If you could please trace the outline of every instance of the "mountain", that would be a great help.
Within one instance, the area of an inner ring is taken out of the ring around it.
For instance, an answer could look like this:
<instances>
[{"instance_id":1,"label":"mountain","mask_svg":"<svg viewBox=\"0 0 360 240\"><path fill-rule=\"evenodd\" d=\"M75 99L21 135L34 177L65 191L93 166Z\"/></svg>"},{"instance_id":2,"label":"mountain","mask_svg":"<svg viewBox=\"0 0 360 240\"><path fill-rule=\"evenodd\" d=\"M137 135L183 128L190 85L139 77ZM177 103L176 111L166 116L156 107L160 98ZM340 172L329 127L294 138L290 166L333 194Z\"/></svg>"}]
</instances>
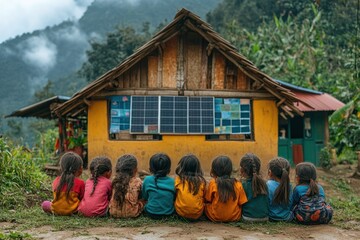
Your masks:
<instances>
[{"instance_id":1,"label":"mountain","mask_svg":"<svg viewBox=\"0 0 360 240\"><path fill-rule=\"evenodd\" d=\"M88 8L78 21L65 21L60 24L30 33L23 34L0 44L0 134L7 131L7 121L2 117L12 112L35 101L33 95L51 80L54 85L53 90L56 95L70 95L87 83L75 74L86 60L86 51L90 46L89 41L100 41L105 38L107 33L113 31L116 26L131 26L140 31L144 22L148 22L152 31L161 23L172 20L177 11L184 7L204 18L206 14L217 6L222 0L193 0L189 1L178 0L95 0Z\"/></svg>"}]
</instances>

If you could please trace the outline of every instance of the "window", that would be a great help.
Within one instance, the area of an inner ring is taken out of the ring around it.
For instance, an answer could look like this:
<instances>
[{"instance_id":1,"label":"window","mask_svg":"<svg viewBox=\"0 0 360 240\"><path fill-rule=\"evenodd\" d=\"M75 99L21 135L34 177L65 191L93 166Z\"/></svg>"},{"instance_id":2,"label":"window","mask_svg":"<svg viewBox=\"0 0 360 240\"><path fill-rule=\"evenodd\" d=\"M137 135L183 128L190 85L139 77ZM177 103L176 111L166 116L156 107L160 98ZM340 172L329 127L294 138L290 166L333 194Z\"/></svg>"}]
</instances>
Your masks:
<instances>
[{"instance_id":1,"label":"window","mask_svg":"<svg viewBox=\"0 0 360 240\"><path fill-rule=\"evenodd\" d=\"M145 140L159 139L158 135L165 134L202 134L207 135L207 139L228 139L220 136L224 135L235 135L229 139L249 139L247 135L251 135L251 107L249 99L229 98L197 97L173 96L114 96L110 98L110 133L113 135L112 139L147 139ZM152 135L155 137L146 137L146 135ZM137 135L135 138L131 135Z\"/></svg>"},{"instance_id":2,"label":"window","mask_svg":"<svg viewBox=\"0 0 360 240\"><path fill-rule=\"evenodd\" d=\"M251 134L250 119L250 100L246 99L230 98L215 98L215 134Z\"/></svg>"},{"instance_id":3,"label":"window","mask_svg":"<svg viewBox=\"0 0 360 240\"><path fill-rule=\"evenodd\" d=\"M130 100L131 100L130 96L115 96L117 97L112 97L110 101L110 114L111 118L110 125L110 134L117 133L123 131L127 131L129 130L130 120Z\"/></svg>"}]
</instances>

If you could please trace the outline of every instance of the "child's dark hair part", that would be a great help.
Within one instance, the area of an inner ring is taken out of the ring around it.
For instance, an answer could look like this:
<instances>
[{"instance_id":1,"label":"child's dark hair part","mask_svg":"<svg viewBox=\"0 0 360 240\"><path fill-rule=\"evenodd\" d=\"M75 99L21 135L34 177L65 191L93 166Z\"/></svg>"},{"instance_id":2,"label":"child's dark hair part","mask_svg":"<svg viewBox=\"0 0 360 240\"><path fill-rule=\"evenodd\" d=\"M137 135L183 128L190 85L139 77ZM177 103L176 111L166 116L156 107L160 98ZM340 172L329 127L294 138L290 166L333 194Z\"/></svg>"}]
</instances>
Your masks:
<instances>
[{"instance_id":1,"label":"child's dark hair part","mask_svg":"<svg viewBox=\"0 0 360 240\"><path fill-rule=\"evenodd\" d=\"M112 183L112 187L114 192L114 197L116 201L117 201L120 208L122 207L125 201L125 196L128 190L129 184L130 181L133 176L135 171L137 168L137 160L135 156L131 155L122 155L118 160L116 166L116 175Z\"/></svg>"},{"instance_id":2,"label":"child's dark hair part","mask_svg":"<svg viewBox=\"0 0 360 240\"><path fill-rule=\"evenodd\" d=\"M179 177L180 178L183 185L183 187L186 180L188 183L188 188L190 192L194 195L196 195L199 191L201 184L206 184L206 181L203 176L203 171L202 171L199 159L194 155L193 154L190 154L183 156L180 160L176 169L175 172Z\"/></svg>"},{"instance_id":3,"label":"child's dark hair part","mask_svg":"<svg viewBox=\"0 0 360 240\"><path fill-rule=\"evenodd\" d=\"M112 166L111 161L109 158L105 157L97 157L93 159L90 165L90 171L92 175L93 182L93 188L91 193L90 196L92 196L95 190L96 186L98 182L98 177L103 175L103 174L112 170Z\"/></svg>"},{"instance_id":4,"label":"child's dark hair part","mask_svg":"<svg viewBox=\"0 0 360 240\"><path fill-rule=\"evenodd\" d=\"M161 153L156 153L158 154L154 154L150 159L149 164L149 168L150 172L154 175L155 179L155 184L157 187L157 179L160 177L164 177L168 174L170 173L171 167L171 162L170 158L167 154Z\"/></svg>"},{"instance_id":5,"label":"child's dark hair part","mask_svg":"<svg viewBox=\"0 0 360 240\"><path fill-rule=\"evenodd\" d=\"M261 194L266 195L267 193L267 186L265 180L261 177L260 173L261 163L260 159L254 154L252 153L246 153L242 158L241 157L240 166L243 170L247 176L251 178L253 195L254 199L257 195Z\"/></svg>"},{"instance_id":6,"label":"child's dark hair part","mask_svg":"<svg viewBox=\"0 0 360 240\"><path fill-rule=\"evenodd\" d=\"M299 184L305 184L309 185L309 188L306 194L309 196L319 195L319 189L316 183L317 174L316 173L316 169L314 165L314 164L308 162L304 162L296 165L296 170L295 168L296 176L297 176L299 180Z\"/></svg>"},{"instance_id":7,"label":"child's dark hair part","mask_svg":"<svg viewBox=\"0 0 360 240\"><path fill-rule=\"evenodd\" d=\"M69 197L70 192L72 189L74 185L75 173L82 168L83 164L82 158L77 154L72 152L67 152L61 157L60 162L60 167L61 173L59 185L56 188L56 192L55 199L59 199L61 191L64 186L67 186L66 191L66 199L70 198Z\"/></svg>"},{"instance_id":8,"label":"child's dark hair part","mask_svg":"<svg viewBox=\"0 0 360 240\"><path fill-rule=\"evenodd\" d=\"M280 179L280 184L276 190L274 194L274 203L284 205L288 204L290 199L290 191L291 191L289 175L290 170L290 166L289 161L281 157L279 157L272 159L269 163L269 170L271 171L272 175Z\"/></svg>"},{"instance_id":9,"label":"child's dark hair part","mask_svg":"<svg viewBox=\"0 0 360 240\"><path fill-rule=\"evenodd\" d=\"M211 175L216 178L216 182L219 195L219 200L224 203L228 201L231 196L235 201L236 199L236 194L234 186L236 181L236 179L232 177L231 176L233 168L232 166L232 162L230 158L226 156L217 156L212 162Z\"/></svg>"}]
</instances>

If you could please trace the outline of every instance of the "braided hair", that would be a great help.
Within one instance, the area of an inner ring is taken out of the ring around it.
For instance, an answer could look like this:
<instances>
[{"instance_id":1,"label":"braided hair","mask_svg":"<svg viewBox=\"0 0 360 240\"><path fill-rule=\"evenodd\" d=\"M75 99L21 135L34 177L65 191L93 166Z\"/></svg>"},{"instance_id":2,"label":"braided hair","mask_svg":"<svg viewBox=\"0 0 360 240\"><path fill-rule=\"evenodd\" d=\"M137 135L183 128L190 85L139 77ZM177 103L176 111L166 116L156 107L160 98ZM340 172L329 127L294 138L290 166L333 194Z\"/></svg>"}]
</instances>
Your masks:
<instances>
[{"instance_id":1,"label":"braided hair","mask_svg":"<svg viewBox=\"0 0 360 240\"><path fill-rule=\"evenodd\" d=\"M159 177L164 177L168 174L170 173L171 167L171 161L169 156L163 153L159 153L155 154L151 157L149 162L150 172L154 175L155 179L155 184L157 188L157 181Z\"/></svg>"},{"instance_id":2,"label":"braided hair","mask_svg":"<svg viewBox=\"0 0 360 240\"><path fill-rule=\"evenodd\" d=\"M123 208L122 207L125 201L125 197L128 191L129 185L129 183L134 174L134 173L137 168L137 160L135 156L131 155L122 155L118 160L116 166L116 175L112 183L112 187L114 194L114 198L118 204L119 208Z\"/></svg>"},{"instance_id":3,"label":"braided hair","mask_svg":"<svg viewBox=\"0 0 360 240\"><path fill-rule=\"evenodd\" d=\"M296 169L295 170L296 174L299 179L299 184L305 184L309 185L309 188L306 194L309 196L319 195L319 188L316 183L317 174L316 171L314 164L308 162L304 162L296 165Z\"/></svg>"},{"instance_id":4,"label":"braided hair","mask_svg":"<svg viewBox=\"0 0 360 240\"><path fill-rule=\"evenodd\" d=\"M66 186L66 199L70 198L69 197L70 192L74 185L75 176L76 172L80 170L82 168L83 164L82 158L77 154L73 152L67 152L61 157L60 162L60 170L61 172L60 181L56 189L55 199L59 199L61 191L64 186Z\"/></svg>"},{"instance_id":5,"label":"braided hair","mask_svg":"<svg viewBox=\"0 0 360 240\"><path fill-rule=\"evenodd\" d=\"M92 175L91 179L93 180L93 188L91 193L90 196L92 196L95 190L96 186L98 182L98 177L112 170L112 166L111 161L109 158L105 157L97 157L93 159L90 165L90 171Z\"/></svg>"},{"instance_id":6,"label":"braided hair","mask_svg":"<svg viewBox=\"0 0 360 240\"><path fill-rule=\"evenodd\" d=\"M194 155L193 154L189 154L182 157L178 164L177 168L176 168L175 172L179 177L184 188L185 181L186 182L187 180L189 192L193 194L193 195L197 195L199 191L201 184L206 184L206 181L203 176L203 171L202 171L199 159Z\"/></svg>"},{"instance_id":7,"label":"braided hair","mask_svg":"<svg viewBox=\"0 0 360 240\"><path fill-rule=\"evenodd\" d=\"M212 161L211 176L216 177L216 181L217 187L219 194L219 200L224 203L228 201L231 196L234 201L236 200L236 194L234 186L236 182L235 178L231 177L232 169L233 171L232 163L231 159L229 157L225 156L218 156Z\"/></svg>"},{"instance_id":8,"label":"braided hair","mask_svg":"<svg viewBox=\"0 0 360 240\"><path fill-rule=\"evenodd\" d=\"M269 165L269 169L274 176L280 179L280 184L277 188L274 194L274 203L282 205L282 204L285 205L289 203L290 197L290 191L291 191L289 175L290 170L290 166L289 161L281 157L278 157L271 160L270 159Z\"/></svg>"},{"instance_id":9,"label":"braided hair","mask_svg":"<svg viewBox=\"0 0 360 240\"><path fill-rule=\"evenodd\" d=\"M260 173L261 163L260 159L254 154L252 153L247 153L241 158L240 165L240 166L243 170L247 176L251 178L253 195L254 199L259 194L267 195L267 186L265 180L261 177Z\"/></svg>"}]
</instances>

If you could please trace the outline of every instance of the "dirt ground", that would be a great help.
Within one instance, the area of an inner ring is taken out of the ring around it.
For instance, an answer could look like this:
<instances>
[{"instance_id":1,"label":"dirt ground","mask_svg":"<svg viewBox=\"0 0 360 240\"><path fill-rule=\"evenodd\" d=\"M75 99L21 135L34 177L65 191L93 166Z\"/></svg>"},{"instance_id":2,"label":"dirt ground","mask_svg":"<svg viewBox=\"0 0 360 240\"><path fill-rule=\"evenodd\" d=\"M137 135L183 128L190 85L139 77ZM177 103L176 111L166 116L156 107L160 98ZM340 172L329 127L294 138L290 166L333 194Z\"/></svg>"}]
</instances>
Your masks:
<instances>
[{"instance_id":1,"label":"dirt ground","mask_svg":"<svg viewBox=\"0 0 360 240\"><path fill-rule=\"evenodd\" d=\"M360 239L360 232L341 229L339 229L330 225L314 226L305 227L301 226L288 227L279 233L274 234L267 232L263 233L255 231L251 231L243 230L238 227L212 223L208 222L198 222L192 223L185 227L172 227L164 225L153 227L125 228L93 228L85 230L63 231L59 231L53 232L51 228L46 226L28 231L34 238L41 239L65 240L69 239L80 240L90 239L103 240L127 239L142 240L170 239L173 240L191 239L198 240L217 240L240 239L252 240L261 239L318 239L322 240L345 239Z\"/></svg>"}]
</instances>

